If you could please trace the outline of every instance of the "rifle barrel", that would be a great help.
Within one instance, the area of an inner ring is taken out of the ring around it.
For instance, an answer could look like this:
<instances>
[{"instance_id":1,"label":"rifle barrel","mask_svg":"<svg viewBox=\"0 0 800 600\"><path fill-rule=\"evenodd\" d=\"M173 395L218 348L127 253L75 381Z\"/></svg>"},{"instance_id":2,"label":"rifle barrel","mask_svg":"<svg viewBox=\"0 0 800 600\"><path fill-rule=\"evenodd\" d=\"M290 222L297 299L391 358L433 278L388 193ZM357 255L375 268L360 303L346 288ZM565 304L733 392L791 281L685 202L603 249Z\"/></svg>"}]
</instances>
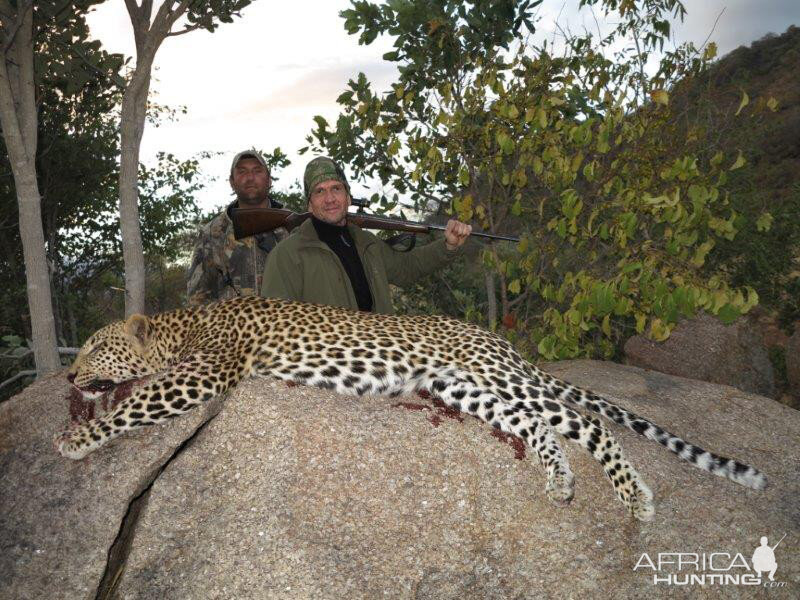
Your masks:
<instances>
[{"instance_id":1,"label":"rifle barrel","mask_svg":"<svg viewBox=\"0 0 800 600\"><path fill-rule=\"evenodd\" d=\"M298 226L309 217L310 213L295 213L289 209L257 208L233 208L232 213L235 239L240 239L282 227L291 230ZM347 213L347 220L366 229L382 229L423 233L433 230L444 231L447 227L440 225L421 223L362 213ZM473 231L470 235L482 238L518 242L520 238L514 237Z\"/></svg>"},{"instance_id":2,"label":"rifle barrel","mask_svg":"<svg viewBox=\"0 0 800 600\"><path fill-rule=\"evenodd\" d=\"M366 215L363 213L349 213L347 218L351 219L355 216L357 220L362 220L358 217L365 217L370 221L387 225L392 226L393 229L404 226L416 228L424 227L432 230L445 231L447 226L407 221L387 217L372 215ZM470 235L482 238L518 242L520 241L518 237L472 231ZM359 225L365 228L380 228L374 226L364 225Z\"/></svg>"},{"instance_id":3,"label":"rifle barrel","mask_svg":"<svg viewBox=\"0 0 800 600\"><path fill-rule=\"evenodd\" d=\"M493 234L481 232L476 232L474 231L470 233L470 236L507 241L519 242L520 241L518 237L501 235L499 234ZM441 225L428 225L429 228L441 231L445 231L446 227Z\"/></svg>"}]
</instances>

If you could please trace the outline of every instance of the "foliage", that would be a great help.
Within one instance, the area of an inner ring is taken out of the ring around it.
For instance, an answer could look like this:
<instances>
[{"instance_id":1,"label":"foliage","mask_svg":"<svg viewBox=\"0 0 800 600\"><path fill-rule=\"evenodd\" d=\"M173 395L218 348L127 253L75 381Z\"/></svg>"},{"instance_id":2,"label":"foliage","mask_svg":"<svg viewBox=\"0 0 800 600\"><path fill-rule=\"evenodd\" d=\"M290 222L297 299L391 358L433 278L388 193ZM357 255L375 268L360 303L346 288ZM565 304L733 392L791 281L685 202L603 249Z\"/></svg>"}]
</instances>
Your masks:
<instances>
[{"instance_id":1,"label":"foliage","mask_svg":"<svg viewBox=\"0 0 800 600\"><path fill-rule=\"evenodd\" d=\"M674 94L675 102L685 107L685 128L701 129L710 149L747 148L747 164L732 173L727 185L732 209L739 215L735 226L740 230L734 240L722 240L709 257L706 267L708 271L724 271L734 285L750 284L758 292L761 305L777 316L786 328L800 318L800 147L797 142L800 138L800 81L796 76L800 63L800 27L790 27L784 34L767 36L748 47L741 47L718 61L698 77L681 83ZM768 210L772 219L761 215Z\"/></svg>"},{"instance_id":2,"label":"foliage","mask_svg":"<svg viewBox=\"0 0 800 600\"><path fill-rule=\"evenodd\" d=\"M157 153L157 163L151 167L140 165L139 186L139 199L144 251L146 255L163 257L168 260L176 260L181 251L182 238L200 218L200 211L194 200L195 194L205 186L206 182L199 174L199 161L208 156L204 152L183 162L170 153ZM81 235L71 235L62 247L61 260L72 260L85 268L87 263L102 261L103 266L114 265L121 254L118 217L116 209L116 168L105 185L106 201L98 202L82 207L81 220L74 224Z\"/></svg>"},{"instance_id":3,"label":"foliage","mask_svg":"<svg viewBox=\"0 0 800 600\"><path fill-rule=\"evenodd\" d=\"M61 345L74 346L111 317L102 307L107 303L98 300L96 286L111 293L109 299L119 295L121 265L117 201L119 145L117 122L120 98L118 83L124 62L121 56L106 53L97 42L89 41L83 12L71 12L67 21L42 18L36 22L37 97L39 101L37 175L42 198L43 227L50 270L57 334ZM141 168L139 190L145 249L153 266L176 260L186 246L185 236L200 216L193 197L205 182L199 175L197 157L184 161L170 155L160 155L155 166ZM0 316L4 335L14 335L22 339L31 339L26 299L16 193L6 152L1 152L0 159L0 285L3 289ZM152 122L174 117L175 110L153 106L149 115Z\"/></svg>"},{"instance_id":4,"label":"foliage","mask_svg":"<svg viewBox=\"0 0 800 600\"><path fill-rule=\"evenodd\" d=\"M190 2L188 6L187 19L190 25L186 28L196 29L200 28L210 32L214 32L220 23L232 23L235 16L240 16L240 11L250 4L253 0L211 0L200 2ZM176 0L170 0L174 4Z\"/></svg>"},{"instance_id":5,"label":"foliage","mask_svg":"<svg viewBox=\"0 0 800 600\"><path fill-rule=\"evenodd\" d=\"M122 58L103 51L96 42L90 42L84 16L86 11L94 2L69 2L56 5L46 4L34 6L34 30L35 92L38 102L38 142L36 164L48 261L52 266L59 255L60 238L56 232L72 220L80 218L81 206L100 200L106 175L114 164L115 133L102 118L117 102L117 91L105 73L116 73L122 66ZM14 333L30 339L30 323L28 312L20 309L27 303L16 191L7 152L0 152L0 251L4 259L0 262L0 277L4 298L0 312L1 319ZM5 138L0 143L5 151Z\"/></svg>"},{"instance_id":6,"label":"foliage","mask_svg":"<svg viewBox=\"0 0 800 600\"><path fill-rule=\"evenodd\" d=\"M616 343L636 330L663 341L679 318L703 309L729 322L755 305L758 297L751 287L732 288L723 275L702 270L707 258L719 241L735 238L741 216L732 210L724 187L729 174L747 163L741 151L709 153L702 134L682 135L669 99L674 82L699 74L713 56L713 46L700 53L691 46L660 52L669 31L669 15L683 16L683 5L672 0L650 0L646 2L582 1L614 14L619 23L612 33L599 40L588 34L567 37L562 51L546 43L534 48L523 36L533 29L532 10L540 1L469 2L398 0L380 5L359 1L342 13L346 29L368 44L380 33L395 37L394 50L383 57L398 64L400 75L389 91L376 94L362 73L338 99L342 112L333 129L319 116L309 141L315 148L340 158L361 177L374 176L413 200L418 210L430 209L446 198L457 216L490 231L513 230L522 232L522 241L514 250L485 249L482 261L499 279L503 321L515 329L507 334L523 348L535 348L547 358L613 354ZM656 74L647 76L642 66L658 51L661 57Z\"/></svg>"},{"instance_id":7,"label":"foliage","mask_svg":"<svg viewBox=\"0 0 800 600\"><path fill-rule=\"evenodd\" d=\"M446 314L457 315L464 320L484 325L488 324L480 306L485 303L485 290L481 265L469 260L455 261L442 270L437 271L417 281L414 285L403 288L392 287L392 303L397 312L403 314ZM416 245L421 246L433 241L434 235L418 235Z\"/></svg>"},{"instance_id":8,"label":"foliage","mask_svg":"<svg viewBox=\"0 0 800 600\"><path fill-rule=\"evenodd\" d=\"M278 188L277 184L280 178L278 174L281 170L289 166L291 162L283 151L277 146L272 152L266 153L261 153L267 163L270 171L271 181L270 195L271 199L278 202L285 208L298 212L305 212L307 209L307 203L303 192L298 182L294 182L290 186Z\"/></svg>"}]
</instances>

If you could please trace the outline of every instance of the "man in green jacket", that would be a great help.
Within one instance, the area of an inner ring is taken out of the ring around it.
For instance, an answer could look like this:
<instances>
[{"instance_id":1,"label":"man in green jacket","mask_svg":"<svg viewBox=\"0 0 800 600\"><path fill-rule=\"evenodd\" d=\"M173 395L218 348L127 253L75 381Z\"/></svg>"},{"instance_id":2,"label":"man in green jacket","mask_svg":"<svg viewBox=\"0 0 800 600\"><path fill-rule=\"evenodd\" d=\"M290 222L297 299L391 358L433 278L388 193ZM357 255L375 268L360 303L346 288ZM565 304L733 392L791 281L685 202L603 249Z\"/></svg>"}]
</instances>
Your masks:
<instances>
[{"instance_id":1,"label":"man in green jacket","mask_svg":"<svg viewBox=\"0 0 800 600\"><path fill-rule=\"evenodd\" d=\"M347 210L350 204L350 190L343 170L329 158L317 157L307 165L304 177L304 190L312 216L270 252L264 272L261 295L344 307L387 314L394 313L388 284L403 286L412 284L421 277L444 267L463 252L463 245L471 231L471 226L455 220L448 221L444 238L408 252L398 252L376 236L346 221Z\"/></svg>"}]
</instances>

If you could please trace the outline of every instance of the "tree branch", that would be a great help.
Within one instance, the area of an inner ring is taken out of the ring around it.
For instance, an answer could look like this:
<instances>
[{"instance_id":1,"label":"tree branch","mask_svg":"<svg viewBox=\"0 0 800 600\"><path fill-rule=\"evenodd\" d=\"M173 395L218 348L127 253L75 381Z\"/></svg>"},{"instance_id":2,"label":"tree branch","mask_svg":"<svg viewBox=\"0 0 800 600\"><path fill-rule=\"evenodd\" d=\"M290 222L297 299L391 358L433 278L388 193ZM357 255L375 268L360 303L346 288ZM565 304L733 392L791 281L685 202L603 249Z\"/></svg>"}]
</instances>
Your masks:
<instances>
[{"instance_id":1,"label":"tree branch","mask_svg":"<svg viewBox=\"0 0 800 600\"><path fill-rule=\"evenodd\" d=\"M6 33L6 38L2 50L2 55L5 56L13 44L17 33L23 24L27 11L32 8L32 4L33 0L27 0L27 2L23 3L18 7L14 24L12 25L12 29Z\"/></svg>"},{"instance_id":2,"label":"tree branch","mask_svg":"<svg viewBox=\"0 0 800 600\"><path fill-rule=\"evenodd\" d=\"M36 370L24 370L19 372L14 376L0 383L0 389L24 377L29 376L36 376Z\"/></svg>"},{"instance_id":3,"label":"tree branch","mask_svg":"<svg viewBox=\"0 0 800 600\"><path fill-rule=\"evenodd\" d=\"M17 112L24 143L31 160L35 160L38 137L38 118L35 94L34 58L33 21L33 9L22 11L23 19L22 26L17 34L17 43L14 47L14 51L18 64L17 74L18 82L18 108Z\"/></svg>"},{"instance_id":4,"label":"tree branch","mask_svg":"<svg viewBox=\"0 0 800 600\"><path fill-rule=\"evenodd\" d=\"M512 300L508 300L508 306L510 310L512 308L525 299L526 299L529 294L530 289L526 288L521 294Z\"/></svg>"},{"instance_id":5,"label":"tree branch","mask_svg":"<svg viewBox=\"0 0 800 600\"><path fill-rule=\"evenodd\" d=\"M181 0L179 5L175 8L171 10L171 6L176 0L165 0L161 6L154 20L153 27L162 30L162 39L168 36L172 27L179 18L185 13L189 6L190 0Z\"/></svg>"},{"instance_id":6,"label":"tree branch","mask_svg":"<svg viewBox=\"0 0 800 600\"><path fill-rule=\"evenodd\" d=\"M171 37L185 34L202 28L202 25L198 24L194 24L196 25L188 26L182 30L168 33L166 37Z\"/></svg>"},{"instance_id":7,"label":"tree branch","mask_svg":"<svg viewBox=\"0 0 800 600\"><path fill-rule=\"evenodd\" d=\"M125 0L126 7L133 27L137 56L142 52L150 30L150 18L152 11L152 0L143 0L142 5L137 5L136 0ZM165 3L173 1L171 0L165 0Z\"/></svg>"}]
</instances>

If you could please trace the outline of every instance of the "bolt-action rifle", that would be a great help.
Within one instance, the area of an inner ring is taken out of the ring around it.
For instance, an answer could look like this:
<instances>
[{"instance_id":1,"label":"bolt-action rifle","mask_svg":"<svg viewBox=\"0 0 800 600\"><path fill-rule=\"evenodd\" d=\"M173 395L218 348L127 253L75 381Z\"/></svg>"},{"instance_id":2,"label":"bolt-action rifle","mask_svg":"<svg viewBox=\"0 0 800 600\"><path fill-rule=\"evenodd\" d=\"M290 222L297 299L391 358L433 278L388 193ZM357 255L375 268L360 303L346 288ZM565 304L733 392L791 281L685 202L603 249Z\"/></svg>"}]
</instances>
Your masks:
<instances>
[{"instance_id":1,"label":"bolt-action rifle","mask_svg":"<svg viewBox=\"0 0 800 600\"><path fill-rule=\"evenodd\" d=\"M235 238L239 239L267 232L282 227L289 231L297 227L311 216L311 212L297 213L287 209L277 208L233 208L231 212ZM347 221L364 229L376 229L414 233L429 233L433 230L445 231L445 226L407 221L360 212L347 214ZM500 240L519 242L520 238L479 232L472 232L470 236Z\"/></svg>"}]
</instances>

